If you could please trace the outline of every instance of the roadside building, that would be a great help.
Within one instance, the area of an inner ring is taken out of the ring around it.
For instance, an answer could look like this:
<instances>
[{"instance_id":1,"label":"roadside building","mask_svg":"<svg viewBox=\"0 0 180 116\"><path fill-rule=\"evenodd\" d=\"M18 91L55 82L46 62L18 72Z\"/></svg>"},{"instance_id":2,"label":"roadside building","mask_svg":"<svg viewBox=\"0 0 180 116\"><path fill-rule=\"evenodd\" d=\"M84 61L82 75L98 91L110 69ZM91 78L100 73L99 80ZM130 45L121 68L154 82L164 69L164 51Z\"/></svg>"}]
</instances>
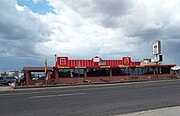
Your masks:
<instances>
[{"instance_id":1,"label":"roadside building","mask_svg":"<svg viewBox=\"0 0 180 116\"><path fill-rule=\"evenodd\" d=\"M152 62L151 63L151 59L144 59L141 61L132 61L132 57L122 57L122 59L114 60L106 60L97 56L93 58L88 60L78 60L70 59L67 57L57 57L56 61L55 66L47 68L47 73L50 79L50 73L53 72L55 77L55 82L60 84L71 83L81 83L89 81L87 82L99 82L104 81L102 82L116 81L120 81L134 79L148 79L165 78L169 78L171 74L170 73L171 67L175 66L175 64L156 64ZM32 80L32 72L38 72L38 71L43 73L45 71L45 67L24 67L23 70L25 74L27 83L27 85L31 84L35 84L37 82L41 82L45 83L45 80Z\"/></svg>"},{"instance_id":2,"label":"roadside building","mask_svg":"<svg viewBox=\"0 0 180 116\"><path fill-rule=\"evenodd\" d=\"M20 71L14 70L10 70L12 71L0 72L0 76L17 76L18 78L19 72Z\"/></svg>"},{"instance_id":3,"label":"roadside building","mask_svg":"<svg viewBox=\"0 0 180 116\"><path fill-rule=\"evenodd\" d=\"M45 84L45 81L44 74L46 68L47 76L50 77L50 72L51 72L53 67L46 67L48 68L42 67L23 67L22 71L23 71L26 84L27 85L35 85L37 83L41 83Z\"/></svg>"},{"instance_id":4,"label":"roadside building","mask_svg":"<svg viewBox=\"0 0 180 116\"><path fill-rule=\"evenodd\" d=\"M12 71L7 71L6 74L8 76L17 76L18 78L19 71L15 70L10 70Z\"/></svg>"},{"instance_id":5,"label":"roadside building","mask_svg":"<svg viewBox=\"0 0 180 116\"><path fill-rule=\"evenodd\" d=\"M180 78L180 66L175 66L171 68L171 73L173 77Z\"/></svg>"},{"instance_id":6,"label":"roadside building","mask_svg":"<svg viewBox=\"0 0 180 116\"><path fill-rule=\"evenodd\" d=\"M0 77L4 76L4 72L0 72Z\"/></svg>"}]
</instances>

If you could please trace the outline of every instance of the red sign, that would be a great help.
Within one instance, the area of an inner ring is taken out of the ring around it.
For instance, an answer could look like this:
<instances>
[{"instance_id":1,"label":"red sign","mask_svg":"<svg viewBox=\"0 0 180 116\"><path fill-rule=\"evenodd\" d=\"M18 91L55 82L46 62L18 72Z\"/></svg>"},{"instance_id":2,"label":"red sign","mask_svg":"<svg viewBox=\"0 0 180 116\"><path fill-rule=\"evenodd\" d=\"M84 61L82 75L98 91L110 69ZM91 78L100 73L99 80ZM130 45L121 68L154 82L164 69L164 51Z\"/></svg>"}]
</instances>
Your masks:
<instances>
[{"instance_id":1,"label":"red sign","mask_svg":"<svg viewBox=\"0 0 180 116\"><path fill-rule=\"evenodd\" d=\"M56 66L68 66L68 57L58 57L57 59Z\"/></svg>"},{"instance_id":2,"label":"red sign","mask_svg":"<svg viewBox=\"0 0 180 116\"><path fill-rule=\"evenodd\" d=\"M123 65L127 66L131 65L131 57L124 57L122 58L123 62Z\"/></svg>"}]
</instances>

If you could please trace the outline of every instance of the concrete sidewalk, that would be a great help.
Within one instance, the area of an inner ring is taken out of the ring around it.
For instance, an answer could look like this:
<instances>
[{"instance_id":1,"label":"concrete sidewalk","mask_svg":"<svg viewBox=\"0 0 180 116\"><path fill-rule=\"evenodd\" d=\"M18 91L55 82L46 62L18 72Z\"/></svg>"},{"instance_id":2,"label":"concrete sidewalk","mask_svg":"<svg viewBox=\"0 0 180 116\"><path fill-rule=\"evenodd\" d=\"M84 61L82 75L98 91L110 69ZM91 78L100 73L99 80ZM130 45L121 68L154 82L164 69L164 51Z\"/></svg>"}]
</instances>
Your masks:
<instances>
[{"instance_id":1,"label":"concrete sidewalk","mask_svg":"<svg viewBox=\"0 0 180 116\"><path fill-rule=\"evenodd\" d=\"M177 79L160 79L158 80L134 80L118 81L105 82L101 82L85 83L81 83L77 84L79 83L71 84L63 84L47 85L43 85L39 86L35 85L23 86L17 86L14 88L13 88L9 86L0 86L0 91L6 91L10 90L10 91L14 89L23 90L27 90L40 89L55 88L63 88L76 87L85 86L83 87L92 86L97 86L112 85L112 84L115 85L120 85L118 84L124 85L144 83L160 82L173 81Z\"/></svg>"},{"instance_id":2,"label":"concrete sidewalk","mask_svg":"<svg viewBox=\"0 0 180 116\"><path fill-rule=\"evenodd\" d=\"M136 80L138 79L130 80L126 80L116 81L102 82L98 82L84 83L74 83L62 84L48 85L41 85L39 86L35 85L23 86L19 86L15 87L15 89L19 89L34 88L43 88L52 87L56 87L71 86L77 86L86 85L84 86L89 85L87 86L92 85L96 85L111 84L126 83L126 84L130 83L145 82L145 83L148 82L158 82L169 81L173 81L177 79L168 78L164 78L162 79L152 79L154 80L146 79L142 79Z\"/></svg>"},{"instance_id":3,"label":"concrete sidewalk","mask_svg":"<svg viewBox=\"0 0 180 116\"><path fill-rule=\"evenodd\" d=\"M180 106L176 106L176 107L163 108L159 109L151 110L144 111L131 113L127 114L119 115L117 116L180 116Z\"/></svg>"}]
</instances>

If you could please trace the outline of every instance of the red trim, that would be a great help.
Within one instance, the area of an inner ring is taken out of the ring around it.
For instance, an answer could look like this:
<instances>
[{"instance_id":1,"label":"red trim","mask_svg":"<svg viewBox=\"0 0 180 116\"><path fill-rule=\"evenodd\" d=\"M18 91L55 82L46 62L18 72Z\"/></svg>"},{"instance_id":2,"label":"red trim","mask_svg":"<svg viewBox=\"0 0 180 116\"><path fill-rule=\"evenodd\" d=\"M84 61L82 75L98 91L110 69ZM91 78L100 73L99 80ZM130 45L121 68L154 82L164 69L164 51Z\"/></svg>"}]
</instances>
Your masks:
<instances>
[{"instance_id":1,"label":"red trim","mask_svg":"<svg viewBox=\"0 0 180 116\"><path fill-rule=\"evenodd\" d=\"M177 66L174 64L161 64L155 65L157 64L149 65L141 65L141 62L135 62L131 61L131 57L123 57L122 60L102 60L101 57L100 60L105 62L105 67L108 66L106 67L113 68L127 67L131 68L140 67L166 67L171 66L169 67ZM68 57L57 57L57 59L55 67L58 68L76 68L78 64L79 61L80 63L80 67L93 68L100 68L99 63L97 62L93 62L93 58L91 60L69 60ZM60 60L61 58L62 60L62 58L66 60L66 64L61 63ZM96 58L98 58L100 57L95 56L97 57L93 57ZM128 62L127 62L123 60L128 60Z\"/></svg>"}]
</instances>

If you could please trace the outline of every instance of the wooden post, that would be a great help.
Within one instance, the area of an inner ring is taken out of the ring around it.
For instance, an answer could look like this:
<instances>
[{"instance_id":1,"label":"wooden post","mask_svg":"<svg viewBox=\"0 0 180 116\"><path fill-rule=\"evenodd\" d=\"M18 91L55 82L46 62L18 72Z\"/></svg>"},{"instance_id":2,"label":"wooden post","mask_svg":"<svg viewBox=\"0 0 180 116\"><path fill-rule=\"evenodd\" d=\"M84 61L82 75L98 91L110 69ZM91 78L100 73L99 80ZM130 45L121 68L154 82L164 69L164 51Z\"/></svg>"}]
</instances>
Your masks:
<instances>
[{"instance_id":1,"label":"wooden post","mask_svg":"<svg viewBox=\"0 0 180 116\"><path fill-rule=\"evenodd\" d=\"M110 75L110 80L113 81L112 70L112 68L109 69Z\"/></svg>"},{"instance_id":2,"label":"wooden post","mask_svg":"<svg viewBox=\"0 0 180 116\"><path fill-rule=\"evenodd\" d=\"M26 78L26 85L27 87L30 83L30 72L28 71L25 72Z\"/></svg>"},{"instance_id":3,"label":"wooden post","mask_svg":"<svg viewBox=\"0 0 180 116\"><path fill-rule=\"evenodd\" d=\"M84 78L85 81L87 77L87 69L85 67L84 72L84 76L85 80Z\"/></svg>"},{"instance_id":4,"label":"wooden post","mask_svg":"<svg viewBox=\"0 0 180 116\"><path fill-rule=\"evenodd\" d=\"M55 83L59 83L59 78L58 69L55 69Z\"/></svg>"},{"instance_id":5,"label":"wooden post","mask_svg":"<svg viewBox=\"0 0 180 116\"><path fill-rule=\"evenodd\" d=\"M136 76L135 68L133 66L132 71L132 75L135 76Z\"/></svg>"}]
</instances>

